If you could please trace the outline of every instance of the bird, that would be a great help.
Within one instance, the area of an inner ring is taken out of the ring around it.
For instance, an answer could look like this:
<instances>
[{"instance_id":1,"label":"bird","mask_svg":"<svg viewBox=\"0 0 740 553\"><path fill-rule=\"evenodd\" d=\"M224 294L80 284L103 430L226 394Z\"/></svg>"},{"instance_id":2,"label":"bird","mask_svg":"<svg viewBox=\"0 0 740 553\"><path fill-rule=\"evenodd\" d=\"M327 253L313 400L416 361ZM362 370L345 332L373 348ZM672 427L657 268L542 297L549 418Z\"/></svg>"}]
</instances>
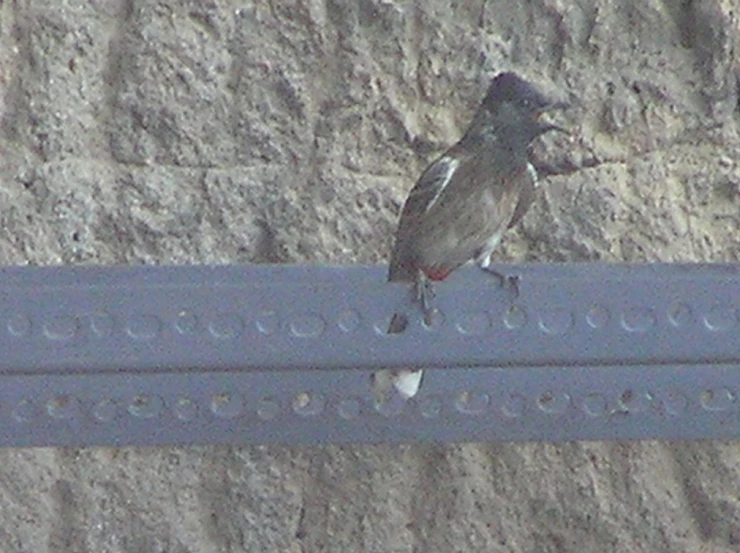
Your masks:
<instances>
[{"instance_id":1,"label":"bird","mask_svg":"<svg viewBox=\"0 0 740 553\"><path fill-rule=\"evenodd\" d=\"M491 256L505 232L519 222L532 204L538 184L537 172L529 161L530 146L537 137L552 131L567 132L560 127L540 120L542 113L568 107L567 103L550 99L533 84L513 72L501 72L492 79L485 95L462 138L434 161L423 172L404 203L396 232L388 269L388 282L411 282L427 323L433 313L429 302L432 295L431 282L443 280L459 267L473 261L505 283L512 279L490 268ZM415 396L421 384L422 370L404 369L394 373L393 387L406 399ZM407 324L406 316L394 314L387 333L398 334L404 331Z\"/></svg>"}]
</instances>

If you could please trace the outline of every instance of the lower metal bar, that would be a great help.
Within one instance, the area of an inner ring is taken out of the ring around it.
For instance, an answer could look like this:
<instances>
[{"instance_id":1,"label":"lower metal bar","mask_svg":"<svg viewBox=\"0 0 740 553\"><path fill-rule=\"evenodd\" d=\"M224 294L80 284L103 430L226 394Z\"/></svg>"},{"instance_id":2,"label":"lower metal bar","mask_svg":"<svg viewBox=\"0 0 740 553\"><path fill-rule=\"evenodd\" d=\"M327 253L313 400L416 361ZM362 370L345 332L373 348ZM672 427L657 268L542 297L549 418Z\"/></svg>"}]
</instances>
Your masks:
<instances>
[{"instance_id":1,"label":"lower metal bar","mask_svg":"<svg viewBox=\"0 0 740 553\"><path fill-rule=\"evenodd\" d=\"M740 369L735 365L695 365L691 366L585 367L438 369L427 371L422 392L413 401L376 406L368 389L369 370L242 372L202 372L151 374L87 374L2 377L0 393L0 446L138 445L231 443L238 444L301 444L411 442L623 440L628 439L731 439L740 437L740 411L737 400L740 389Z\"/></svg>"}]
</instances>

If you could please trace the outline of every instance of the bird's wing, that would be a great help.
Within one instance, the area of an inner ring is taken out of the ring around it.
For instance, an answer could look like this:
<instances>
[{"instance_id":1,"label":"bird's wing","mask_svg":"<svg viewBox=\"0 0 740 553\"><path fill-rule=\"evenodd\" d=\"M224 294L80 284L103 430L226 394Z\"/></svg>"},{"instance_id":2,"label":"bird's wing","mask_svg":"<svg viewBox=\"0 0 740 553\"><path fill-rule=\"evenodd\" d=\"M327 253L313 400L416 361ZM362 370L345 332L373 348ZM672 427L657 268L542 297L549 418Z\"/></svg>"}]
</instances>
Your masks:
<instances>
[{"instance_id":1,"label":"bird's wing","mask_svg":"<svg viewBox=\"0 0 740 553\"><path fill-rule=\"evenodd\" d=\"M513 215L508 225L507 229L514 227L524 216L534 201L536 189L538 185L538 176L536 170L532 164L528 162L526 174L522 176L517 204Z\"/></svg>"},{"instance_id":2,"label":"bird's wing","mask_svg":"<svg viewBox=\"0 0 740 553\"><path fill-rule=\"evenodd\" d=\"M459 165L459 159L445 155L439 158L426 169L410 193L404 207L402 215L421 215L429 211L436 202L451 180L452 176Z\"/></svg>"},{"instance_id":3,"label":"bird's wing","mask_svg":"<svg viewBox=\"0 0 740 553\"><path fill-rule=\"evenodd\" d=\"M420 222L424 216L436 203L449 183L460 162L457 158L443 155L430 165L422 174L406 200L399 221L389 267L389 281L408 280L416 279L414 261L408 248L408 242L415 236Z\"/></svg>"}]
</instances>

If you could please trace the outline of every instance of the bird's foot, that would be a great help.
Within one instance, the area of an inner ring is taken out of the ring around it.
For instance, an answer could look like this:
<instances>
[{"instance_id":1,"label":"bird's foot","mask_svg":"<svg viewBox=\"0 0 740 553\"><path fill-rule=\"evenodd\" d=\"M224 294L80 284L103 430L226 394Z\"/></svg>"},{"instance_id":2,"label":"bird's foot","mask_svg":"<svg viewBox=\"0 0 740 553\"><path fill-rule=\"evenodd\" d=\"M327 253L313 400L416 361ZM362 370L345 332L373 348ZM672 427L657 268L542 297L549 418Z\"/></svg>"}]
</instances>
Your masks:
<instances>
[{"instance_id":1,"label":"bird's foot","mask_svg":"<svg viewBox=\"0 0 740 553\"><path fill-rule=\"evenodd\" d=\"M505 274L495 270L488 266L481 268L486 272L499 279L502 288L509 288L513 290L514 296L517 299L520 295L520 275L516 274Z\"/></svg>"}]
</instances>

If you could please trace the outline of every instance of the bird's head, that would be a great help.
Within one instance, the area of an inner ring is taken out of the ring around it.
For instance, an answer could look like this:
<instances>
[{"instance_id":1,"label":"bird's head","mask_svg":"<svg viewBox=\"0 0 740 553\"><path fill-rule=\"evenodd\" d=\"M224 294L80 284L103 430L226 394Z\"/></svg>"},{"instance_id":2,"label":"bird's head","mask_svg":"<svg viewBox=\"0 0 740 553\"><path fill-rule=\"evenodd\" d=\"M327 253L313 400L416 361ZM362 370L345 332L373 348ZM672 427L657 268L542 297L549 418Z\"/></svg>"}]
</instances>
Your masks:
<instances>
[{"instance_id":1,"label":"bird's head","mask_svg":"<svg viewBox=\"0 0 740 553\"><path fill-rule=\"evenodd\" d=\"M482 106L490 115L499 132L507 133L515 133L516 137L528 144L538 136L551 131L568 132L560 127L540 120L540 115L553 110L568 108L567 103L550 99L541 92L533 85L512 72L503 72L494 77L483 101Z\"/></svg>"}]
</instances>

